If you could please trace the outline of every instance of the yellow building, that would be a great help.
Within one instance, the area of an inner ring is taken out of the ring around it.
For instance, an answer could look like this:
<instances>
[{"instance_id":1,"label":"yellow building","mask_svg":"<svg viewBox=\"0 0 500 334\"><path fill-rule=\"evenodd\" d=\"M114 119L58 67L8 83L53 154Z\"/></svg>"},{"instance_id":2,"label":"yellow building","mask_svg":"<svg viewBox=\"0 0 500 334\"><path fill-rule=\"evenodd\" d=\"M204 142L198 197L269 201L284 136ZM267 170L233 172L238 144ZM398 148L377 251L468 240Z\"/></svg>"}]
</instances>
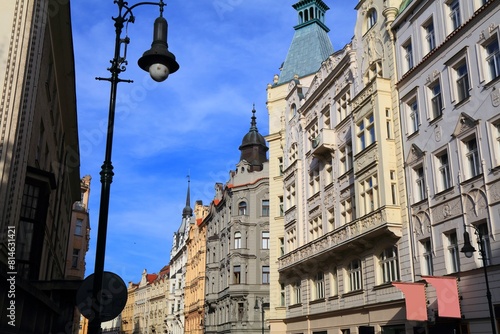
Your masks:
<instances>
[{"instance_id":1,"label":"yellow building","mask_svg":"<svg viewBox=\"0 0 500 334\"><path fill-rule=\"evenodd\" d=\"M121 314L122 322L122 331L126 334L134 334L134 316L135 296L135 292L138 286L139 285L129 281L127 291L128 298L125 306Z\"/></svg>"},{"instance_id":2,"label":"yellow building","mask_svg":"<svg viewBox=\"0 0 500 334\"><path fill-rule=\"evenodd\" d=\"M184 312L185 316L184 333L189 334L203 334L204 323L205 283L206 238L206 225L202 223L208 212L208 207L203 205L201 201L197 201L194 208L195 220L191 225L186 243L187 249L186 279L184 299Z\"/></svg>"}]
</instances>

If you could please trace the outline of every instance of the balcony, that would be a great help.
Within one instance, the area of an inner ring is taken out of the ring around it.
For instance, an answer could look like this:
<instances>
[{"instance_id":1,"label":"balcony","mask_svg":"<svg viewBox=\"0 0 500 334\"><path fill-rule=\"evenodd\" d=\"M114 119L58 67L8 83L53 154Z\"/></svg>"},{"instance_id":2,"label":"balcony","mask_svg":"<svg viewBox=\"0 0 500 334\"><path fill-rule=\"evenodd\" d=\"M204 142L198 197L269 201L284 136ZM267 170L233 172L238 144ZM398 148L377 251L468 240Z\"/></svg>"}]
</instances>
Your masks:
<instances>
[{"instance_id":1,"label":"balcony","mask_svg":"<svg viewBox=\"0 0 500 334\"><path fill-rule=\"evenodd\" d=\"M334 130L325 128L321 129L317 137L312 139L311 144L311 151L312 155L317 156L321 156L330 154L335 149L334 138Z\"/></svg>"},{"instance_id":2,"label":"balcony","mask_svg":"<svg viewBox=\"0 0 500 334\"><path fill-rule=\"evenodd\" d=\"M286 254L279 259L279 270L281 276L288 277L293 277L299 273L311 272L311 268L315 266L334 261L342 261L348 254L359 253L370 248L381 238L392 238L397 239L401 237L401 218L400 209L396 208L381 208L381 209L355 220L332 231Z\"/></svg>"}]
</instances>

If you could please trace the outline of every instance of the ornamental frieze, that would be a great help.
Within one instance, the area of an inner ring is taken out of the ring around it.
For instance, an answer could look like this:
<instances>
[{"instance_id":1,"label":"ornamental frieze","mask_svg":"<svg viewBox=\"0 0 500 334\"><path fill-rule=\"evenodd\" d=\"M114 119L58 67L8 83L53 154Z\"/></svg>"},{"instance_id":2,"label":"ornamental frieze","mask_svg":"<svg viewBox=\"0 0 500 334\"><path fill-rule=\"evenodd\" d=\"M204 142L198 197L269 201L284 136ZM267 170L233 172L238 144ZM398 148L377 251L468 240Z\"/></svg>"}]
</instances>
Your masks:
<instances>
[{"instance_id":1,"label":"ornamental frieze","mask_svg":"<svg viewBox=\"0 0 500 334\"><path fill-rule=\"evenodd\" d=\"M370 230L374 230L387 223L383 218L381 212L378 212L364 219L357 220L307 244L302 247L283 256L279 261L279 268L280 270L302 261L307 260L320 254L330 249L337 247L350 239L354 239L362 235L366 235Z\"/></svg>"},{"instance_id":2,"label":"ornamental frieze","mask_svg":"<svg viewBox=\"0 0 500 334\"><path fill-rule=\"evenodd\" d=\"M465 211L469 218L470 219L480 219L487 218L487 200L486 196L484 192L478 189L475 189L465 194Z\"/></svg>"},{"instance_id":3,"label":"ornamental frieze","mask_svg":"<svg viewBox=\"0 0 500 334\"><path fill-rule=\"evenodd\" d=\"M358 108L362 103L372 95L374 90L374 86L373 83L372 83L362 91L356 97L355 96L351 102L352 109L353 111Z\"/></svg>"},{"instance_id":4,"label":"ornamental frieze","mask_svg":"<svg viewBox=\"0 0 500 334\"><path fill-rule=\"evenodd\" d=\"M497 181L496 183L490 185L488 190L492 201L491 205L494 202L500 201L500 182Z\"/></svg>"},{"instance_id":5,"label":"ornamental frieze","mask_svg":"<svg viewBox=\"0 0 500 334\"><path fill-rule=\"evenodd\" d=\"M372 164L376 163L378 160L378 151L374 145L368 152L364 153L361 157L357 158L355 162L357 167L357 171L359 171L363 169L369 165Z\"/></svg>"},{"instance_id":6,"label":"ornamental frieze","mask_svg":"<svg viewBox=\"0 0 500 334\"><path fill-rule=\"evenodd\" d=\"M461 205L460 198L455 198L451 200L436 206L432 210L433 218L433 222L437 223L451 218L462 214L462 210Z\"/></svg>"},{"instance_id":7,"label":"ornamental frieze","mask_svg":"<svg viewBox=\"0 0 500 334\"><path fill-rule=\"evenodd\" d=\"M285 215L285 224L287 224L296 220L296 215L297 213L295 208L289 212L288 211Z\"/></svg>"}]
</instances>

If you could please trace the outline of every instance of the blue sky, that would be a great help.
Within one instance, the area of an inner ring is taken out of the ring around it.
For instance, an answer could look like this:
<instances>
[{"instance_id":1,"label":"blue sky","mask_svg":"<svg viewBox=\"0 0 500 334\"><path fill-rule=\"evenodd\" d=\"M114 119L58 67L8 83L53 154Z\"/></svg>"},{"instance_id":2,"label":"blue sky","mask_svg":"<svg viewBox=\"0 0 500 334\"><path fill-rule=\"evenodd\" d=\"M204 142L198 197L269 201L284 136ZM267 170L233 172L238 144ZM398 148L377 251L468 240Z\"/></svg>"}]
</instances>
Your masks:
<instances>
[{"instance_id":1,"label":"blue sky","mask_svg":"<svg viewBox=\"0 0 500 334\"><path fill-rule=\"evenodd\" d=\"M156 272L169 262L173 232L178 229L186 199L187 175L191 176L191 207L197 199L207 204L213 199L215 182L227 182L229 173L239 161L241 139L249 131L252 106L256 108L257 126L261 134L268 135L268 116L266 106L266 88L285 59L297 22L296 11L291 7L295 0L223 0L192 1L167 1L164 16L169 23L168 42L170 50L176 57L181 68L164 82L156 83L137 66L137 60L151 45L154 19L159 15L158 6L141 6L134 9L135 23L129 24L127 34L130 40L127 52L128 67L119 78L134 80L134 83L120 83L118 87L113 154L114 177L111 189L105 268L121 276L125 282L139 282L143 268L150 273ZM86 259L86 276L93 272L101 186L99 174L104 156L110 85L108 81L97 81L94 77L109 77L108 69L113 53L115 33L111 17L117 15L117 7L112 0L72 1L72 20L76 68L78 114L81 162L81 175L92 175L89 210L91 227L90 247ZM330 9L326 14L326 24L331 30L329 34L335 50L341 49L353 37L356 0L325 0Z\"/></svg>"}]
</instances>

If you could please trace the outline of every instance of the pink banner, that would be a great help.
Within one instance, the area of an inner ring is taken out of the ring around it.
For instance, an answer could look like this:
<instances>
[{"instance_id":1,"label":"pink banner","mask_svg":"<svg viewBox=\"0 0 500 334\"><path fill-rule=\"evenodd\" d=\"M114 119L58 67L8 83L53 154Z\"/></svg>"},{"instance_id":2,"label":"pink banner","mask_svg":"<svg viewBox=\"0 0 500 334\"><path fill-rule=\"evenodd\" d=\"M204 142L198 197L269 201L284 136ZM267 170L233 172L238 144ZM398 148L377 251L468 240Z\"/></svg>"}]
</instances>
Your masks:
<instances>
[{"instance_id":1,"label":"pink banner","mask_svg":"<svg viewBox=\"0 0 500 334\"><path fill-rule=\"evenodd\" d=\"M457 281L455 277L444 277L422 276L423 279L433 286L436 290L437 299L438 303L438 313L440 317L461 318Z\"/></svg>"},{"instance_id":2,"label":"pink banner","mask_svg":"<svg viewBox=\"0 0 500 334\"><path fill-rule=\"evenodd\" d=\"M415 283L395 282L391 284L403 292L405 296L406 314L407 320L427 321L427 311L426 302L425 287L425 283Z\"/></svg>"}]
</instances>

